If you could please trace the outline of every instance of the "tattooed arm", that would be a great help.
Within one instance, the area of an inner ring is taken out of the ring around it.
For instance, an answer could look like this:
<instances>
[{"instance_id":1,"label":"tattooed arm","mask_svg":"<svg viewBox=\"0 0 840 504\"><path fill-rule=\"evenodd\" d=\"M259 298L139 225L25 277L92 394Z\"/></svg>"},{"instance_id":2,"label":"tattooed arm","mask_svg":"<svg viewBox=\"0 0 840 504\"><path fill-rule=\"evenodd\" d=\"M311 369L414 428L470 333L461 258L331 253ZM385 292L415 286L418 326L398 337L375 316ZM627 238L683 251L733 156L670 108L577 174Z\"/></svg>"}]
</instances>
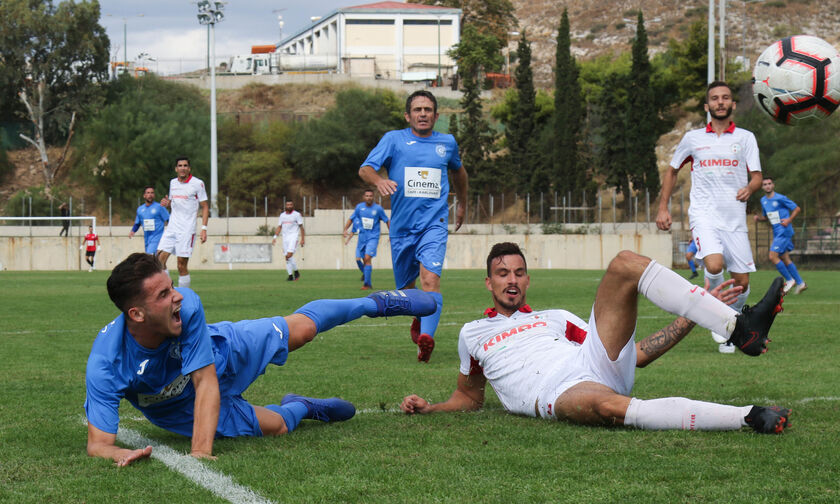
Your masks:
<instances>
[{"instance_id":1,"label":"tattooed arm","mask_svg":"<svg viewBox=\"0 0 840 504\"><path fill-rule=\"evenodd\" d=\"M692 321L683 317L678 317L672 323L647 337L636 343L637 357L636 367L642 368L654 361L684 338L693 328L696 324ZM712 290L710 294L727 304L732 304L743 289L739 287L726 288L735 282L732 280L728 280ZM705 288L708 290L708 279Z\"/></svg>"},{"instance_id":2,"label":"tattooed arm","mask_svg":"<svg viewBox=\"0 0 840 504\"><path fill-rule=\"evenodd\" d=\"M644 367L659 357L681 340L691 331L696 324L693 322L683 317L678 317L672 323L649 336L636 343L637 357L637 362L636 366L640 368Z\"/></svg>"}]
</instances>

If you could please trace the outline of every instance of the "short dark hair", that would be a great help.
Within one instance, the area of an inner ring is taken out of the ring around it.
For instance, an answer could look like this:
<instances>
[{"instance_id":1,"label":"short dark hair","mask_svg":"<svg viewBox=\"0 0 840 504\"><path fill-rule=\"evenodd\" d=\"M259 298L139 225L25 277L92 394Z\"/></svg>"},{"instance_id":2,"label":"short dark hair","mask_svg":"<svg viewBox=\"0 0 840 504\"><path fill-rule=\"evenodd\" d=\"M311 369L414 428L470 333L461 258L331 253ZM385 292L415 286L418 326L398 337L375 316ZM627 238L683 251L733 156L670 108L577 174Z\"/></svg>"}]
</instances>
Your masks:
<instances>
[{"instance_id":1,"label":"short dark hair","mask_svg":"<svg viewBox=\"0 0 840 504\"><path fill-rule=\"evenodd\" d=\"M175 161L175 165L176 165L181 161L186 161L189 166L191 166L191 163L189 157L185 156L178 156Z\"/></svg>"},{"instance_id":2,"label":"short dark hair","mask_svg":"<svg viewBox=\"0 0 840 504\"><path fill-rule=\"evenodd\" d=\"M406 100L405 109L405 113L408 114L410 113L411 105L413 100L418 97L424 97L429 99L433 104L434 113L437 113L437 103L436 99L432 93L428 91L424 90L417 90L408 96Z\"/></svg>"},{"instance_id":3,"label":"short dark hair","mask_svg":"<svg viewBox=\"0 0 840 504\"><path fill-rule=\"evenodd\" d=\"M148 278L164 270L163 266L159 259L154 255L142 253L133 253L115 267L112 271L107 281L107 288L109 297L118 309L125 313L142 293L142 284Z\"/></svg>"},{"instance_id":4,"label":"short dark hair","mask_svg":"<svg viewBox=\"0 0 840 504\"><path fill-rule=\"evenodd\" d=\"M527 262L523 253L519 246L517 244L510 242L502 242L494 245L491 249L486 261L487 271L487 276L491 277L491 266L493 261L497 258L507 255L519 255L522 259L527 272Z\"/></svg>"},{"instance_id":5,"label":"short dark hair","mask_svg":"<svg viewBox=\"0 0 840 504\"><path fill-rule=\"evenodd\" d=\"M709 92L714 88L719 87L727 87L732 94L732 88L724 81L720 80L716 80L710 83L709 83L706 89L705 98L705 102L708 103L709 96Z\"/></svg>"},{"instance_id":6,"label":"short dark hair","mask_svg":"<svg viewBox=\"0 0 840 504\"><path fill-rule=\"evenodd\" d=\"M374 191L371 189L366 189L365 188L364 193L368 193L369 192L373 194Z\"/></svg>"},{"instance_id":7,"label":"short dark hair","mask_svg":"<svg viewBox=\"0 0 840 504\"><path fill-rule=\"evenodd\" d=\"M155 190L155 186L151 185L146 185L144 188L144 192L148 189L150 189Z\"/></svg>"},{"instance_id":8,"label":"short dark hair","mask_svg":"<svg viewBox=\"0 0 840 504\"><path fill-rule=\"evenodd\" d=\"M770 180L774 182L774 178L772 176L768 175L764 175L762 180Z\"/></svg>"}]
</instances>

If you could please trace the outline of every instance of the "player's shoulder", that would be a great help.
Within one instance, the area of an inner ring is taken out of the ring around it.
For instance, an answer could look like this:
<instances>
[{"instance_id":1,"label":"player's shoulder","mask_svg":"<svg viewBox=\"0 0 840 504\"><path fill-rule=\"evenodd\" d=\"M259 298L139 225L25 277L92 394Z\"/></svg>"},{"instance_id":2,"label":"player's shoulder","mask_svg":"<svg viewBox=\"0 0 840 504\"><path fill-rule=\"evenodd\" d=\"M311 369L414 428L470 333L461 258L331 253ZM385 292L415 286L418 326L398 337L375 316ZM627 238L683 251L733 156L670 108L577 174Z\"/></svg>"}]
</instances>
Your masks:
<instances>
[{"instance_id":1,"label":"player's shoulder","mask_svg":"<svg viewBox=\"0 0 840 504\"><path fill-rule=\"evenodd\" d=\"M124 314L121 313L101 329L94 340L91 350L91 359L98 357L113 361L113 357L119 354L123 348L122 339L125 329L125 321Z\"/></svg>"}]
</instances>

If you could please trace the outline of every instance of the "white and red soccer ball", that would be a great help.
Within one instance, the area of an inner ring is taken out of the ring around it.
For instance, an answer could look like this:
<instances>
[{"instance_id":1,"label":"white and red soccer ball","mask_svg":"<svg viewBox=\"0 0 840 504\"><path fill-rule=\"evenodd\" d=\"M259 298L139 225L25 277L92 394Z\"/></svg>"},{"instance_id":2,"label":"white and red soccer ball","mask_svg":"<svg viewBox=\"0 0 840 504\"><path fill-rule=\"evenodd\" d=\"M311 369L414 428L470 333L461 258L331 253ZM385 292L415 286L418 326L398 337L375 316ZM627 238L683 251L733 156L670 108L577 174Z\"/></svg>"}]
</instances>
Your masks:
<instances>
[{"instance_id":1,"label":"white and red soccer ball","mask_svg":"<svg viewBox=\"0 0 840 504\"><path fill-rule=\"evenodd\" d=\"M761 54L756 63L753 74L753 95L760 108L776 121L783 124L792 124L805 119L822 119L828 117L840 105L840 53L831 45L818 37L806 35L797 35L784 38L772 44Z\"/></svg>"}]
</instances>

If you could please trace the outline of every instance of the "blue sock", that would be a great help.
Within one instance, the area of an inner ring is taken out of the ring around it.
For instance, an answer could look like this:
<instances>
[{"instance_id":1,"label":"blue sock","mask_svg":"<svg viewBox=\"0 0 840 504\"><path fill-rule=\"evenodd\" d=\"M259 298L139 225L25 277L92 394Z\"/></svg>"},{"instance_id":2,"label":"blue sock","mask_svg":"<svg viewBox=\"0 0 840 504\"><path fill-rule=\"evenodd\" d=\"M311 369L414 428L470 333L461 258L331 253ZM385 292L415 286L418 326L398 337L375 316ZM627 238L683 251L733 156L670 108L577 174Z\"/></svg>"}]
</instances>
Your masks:
<instances>
[{"instance_id":1,"label":"blue sock","mask_svg":"<svg viewBox=\"0 0 840 504\"><path fill-rule=\"evenodd\" d=\"M441 294L436 292L427 292L435 299L437 307L435 312L428 316L419 318L421 327L420 330L421 334L427 334L433 337L438 326L442 311L443 299Z\"/></svg>"},{"instance_id":2,"label":"blue sock","mask_svg":"<svg viewBox=\"0 0 840 504\"><path fill-rule=\"evenodd\" d=\"M372 316L377 313L376 302L371 298L364 297L351 299L325 299L313 301L294 311L309 317L315 324L318 332L323 332L337 326L359 318L364 315Z\"/></svg>"},{"instance_id":3,"label":"blue sock","mask_svg":"<svg viewBox=\"0 0 840 504\"><path fill-rule=\"evenodd\" d=\"M363 272L364 272L364 264L362 260L358 259L356 259L356 263L359 270Z\"/></svg>"},{"instance_id":4,"label":"blue sock","mask_svg":"<svg viewBox=\"0 0 840 504\"><path fill-rule=\"evenodd\" d=\"M784 277L786 281L792 280L792 276L787 266L781 261L775 264L775 266L778 271Z\"/></svg>"},{"instance_id":5,"label":"blue sock","mask_svg":"<svg viewBox=\"0 0 840 504\"><path fill-rule=\"evenodd\" d=\"M365 265L363 270L364 276L364 285L371 286L372 266L370 265Z\"/></svg>"},{"instance_id":6,"label":"blue sock","mask_svg":"<svg viewBox=\"0 0 840 504\"><path fill-rule=\"evenodd\" d=\"M288 432L292 432L298 425L302 419L306 417L308 413L308 409L304 403L300 402L291 402L282 406L274 404L266 405L266 408L281 415L283 418L286 424Z\"/></svg>"},{"instance_id":7,"label":"blue sock","mask_svg":"<svg viewBox=\"0 0 840 504\"><path fill-rule=\"evenodd\" d=\"M696 273L696 266L694 260L689 260L691 261L688 261L690 269L692 273Z\"/></svg>"},{"instance_id":8,"label":"blue sock","mask_svg":"<svg viewBox=\"0 0 840 504\"><path fill-rule=\"evenodd\" d=\"M793 262L791 262L791 263L787 265L787 269L790 273L790 274L796 282L797 284L801 284L804 283L804 282L798 272L797 268Z\"/></svg>"}]
</instances>

